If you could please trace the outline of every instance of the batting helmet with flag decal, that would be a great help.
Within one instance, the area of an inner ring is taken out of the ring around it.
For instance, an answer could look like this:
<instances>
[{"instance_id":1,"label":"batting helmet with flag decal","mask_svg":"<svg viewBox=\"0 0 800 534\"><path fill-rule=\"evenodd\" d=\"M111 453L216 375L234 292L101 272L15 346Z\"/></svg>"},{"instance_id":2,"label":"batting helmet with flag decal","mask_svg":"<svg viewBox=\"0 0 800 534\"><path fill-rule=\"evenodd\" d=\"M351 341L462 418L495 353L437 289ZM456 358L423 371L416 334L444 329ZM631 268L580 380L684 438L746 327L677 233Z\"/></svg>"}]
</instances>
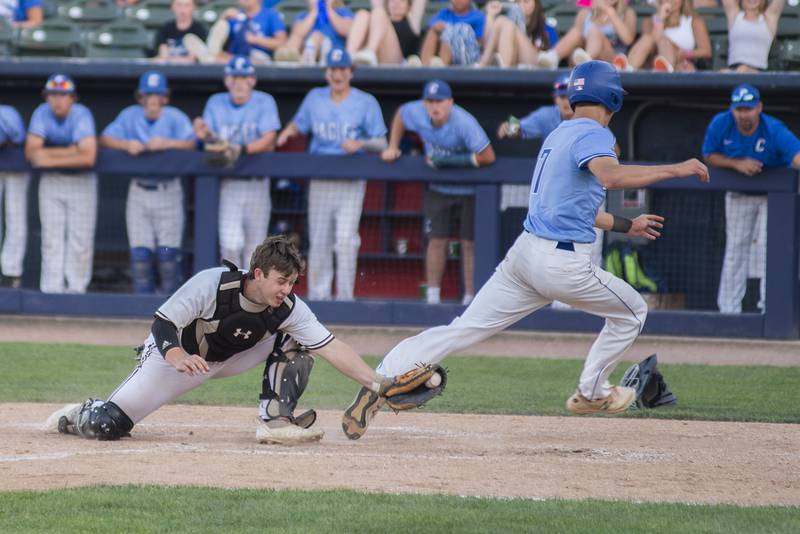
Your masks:
<instances>
[{"instance_id":1,"label":"batting helmet with flag decal","mask_svg":"<svg viewBox=\"0 0 800 534\"><path fill-rule=\"evenodd\" d=\"M593 60L574 67L572 72L567 92L570 105L574 109L576 104L583 102L601 104L614 113L618 112L622 107L624 95L627 94L622 87L619 73L612 65L603 61Z\"/></svg>"}]
</instances>

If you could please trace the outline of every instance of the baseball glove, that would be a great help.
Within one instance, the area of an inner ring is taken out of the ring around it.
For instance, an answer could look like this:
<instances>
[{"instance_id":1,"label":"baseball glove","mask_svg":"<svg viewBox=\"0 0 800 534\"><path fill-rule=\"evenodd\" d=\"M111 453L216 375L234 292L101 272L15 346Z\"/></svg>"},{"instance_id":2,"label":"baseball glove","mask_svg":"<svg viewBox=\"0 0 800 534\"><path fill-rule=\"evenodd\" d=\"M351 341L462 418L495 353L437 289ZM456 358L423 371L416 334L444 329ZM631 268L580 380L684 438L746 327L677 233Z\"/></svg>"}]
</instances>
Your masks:
<instances>
[{"instance_id":1,"label":"baseball glove","mask_svg":"<svg viewBox=\"0 0 800 534\"><path fill-rule=\"evenodd\" d=\"M206 141L204 145L205 160L207 165L218 167L233 167L241 154L241 146L231 144L226 141L218 139L214 137Z\"/></svg>"},{"instance_id":2,"label":"baseball glove","mask_svg":"<svg viewBox=\"0 0 800 534\"><path fill-rule=\"evenodd\" d=\"M392 409L396 411L406 410L420 407L430 400L444 391L447 381L447 374L445 369L437 364L425 364L417 367L404 374L391 378L380 387L379 395L386 397L386 404Z\"/></svg>"},{"instance_id":3,"label":"baseball glove","mask_svg":"<svg viewBox=\"0 0 800 534\"><path fill-rule=\"evenodd\" d=\"M677 404L677 398L671 391L662 374L657 367L657 358L654 354L637 364L632 365L625 373L619 384L636 389L636 399L633 408L654 408Z\"/></svg>"}]
</instances>

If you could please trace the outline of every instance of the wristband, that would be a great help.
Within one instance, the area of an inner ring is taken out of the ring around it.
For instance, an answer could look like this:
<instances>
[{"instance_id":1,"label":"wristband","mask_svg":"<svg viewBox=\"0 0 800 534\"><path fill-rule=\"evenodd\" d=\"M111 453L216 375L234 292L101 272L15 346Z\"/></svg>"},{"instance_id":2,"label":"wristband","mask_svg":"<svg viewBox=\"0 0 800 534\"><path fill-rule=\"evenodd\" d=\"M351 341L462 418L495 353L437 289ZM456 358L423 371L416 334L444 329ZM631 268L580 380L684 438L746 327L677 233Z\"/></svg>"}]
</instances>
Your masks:
<instances>
[{"instance_id":1,"label":"wristband","mask_svg":"<svg viewBox=\"0 0 800 534\"><path fill-rule=\"evenodd\" d=\"M434 167L438 169L447 168L459 168L478 167L477 159L475 154L470 153L468 154L457 154L441 156L435 156L431 157L431 162Z\"/></svg>"},{"instance_id":2,"label":"wristband","mask_svg":"<svg viewBox=\"0 0 800 534\"><path fill-rule=\"evenodd\" d=\"M633 221L629 219L615 215L612 215L613 219L613 223L611 231L621 233L627 233L631 229Z\"/></svg>"}]
</instances>

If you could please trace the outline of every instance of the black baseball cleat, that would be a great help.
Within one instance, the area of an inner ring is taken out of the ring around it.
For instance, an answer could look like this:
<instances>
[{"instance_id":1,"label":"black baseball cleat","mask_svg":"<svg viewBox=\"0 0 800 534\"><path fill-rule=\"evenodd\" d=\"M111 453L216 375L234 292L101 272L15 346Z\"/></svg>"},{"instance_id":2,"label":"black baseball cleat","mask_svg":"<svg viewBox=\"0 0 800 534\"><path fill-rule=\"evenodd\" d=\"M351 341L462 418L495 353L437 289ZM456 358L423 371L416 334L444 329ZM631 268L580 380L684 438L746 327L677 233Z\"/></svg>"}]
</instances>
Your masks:
<instances>
[{"instance_id":1,"label":"black baseball cleat","mask_svg":"<svg viewBox=\"0 0 800 534\"><path fill-rule=\"evenodd\" d=\"M349 439L354 440L358 439L366 432L368 425L387 400L370 389L363 387L358 393L354 400L345 412L342 421L342 427L345 434Z\"/></svg>"}]
</instances>

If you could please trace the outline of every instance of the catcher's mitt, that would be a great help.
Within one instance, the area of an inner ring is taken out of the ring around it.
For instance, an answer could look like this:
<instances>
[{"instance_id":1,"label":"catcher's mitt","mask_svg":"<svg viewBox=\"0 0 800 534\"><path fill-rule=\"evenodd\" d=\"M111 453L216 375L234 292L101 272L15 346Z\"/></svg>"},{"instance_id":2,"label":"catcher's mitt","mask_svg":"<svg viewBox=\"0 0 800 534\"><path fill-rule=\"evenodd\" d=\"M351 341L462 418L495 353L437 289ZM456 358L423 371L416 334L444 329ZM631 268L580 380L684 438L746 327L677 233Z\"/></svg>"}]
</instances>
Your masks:
<instances>
[{"instance_id":1,"label":"catcher's mitt","mask_svg":"<svg viewBox=\"0 0 800 534\"><path fill-rule=\"evenodd\" d=\"M205 161L207 165L219 167L233 167L241 154L241 146L228 143L227 141L221 140L213 137L206 140L204 144Z\"/></svg>"},{"instance_id":2,"label":"catcher's mitt","mask_svg":"<svg viewBox=\"0 0 800 534\"><path fill-rule=\"evenodd\" d=\"M625 373L619 385L635 388L636 392L636 399L633 408L653 408L677 404L677 399L668 386L662 374L657 367L657 358L654 354L637 364L632 365Z\"/></svg>"},{"instance_id":3,"label":"catcher's mitt","mask_svg":"<svg viewBox=\"0 0 800 534\"><path fill-rule=\"evenodd\" d=\"M380 387L379 395L386 397L386 404L395 411L406 410L420 407L430 400L444 391L447 381L447 375L446 370L437 364L426 364L417 367L401 375L391 378Z\"/></svg>"}]
</instances>

